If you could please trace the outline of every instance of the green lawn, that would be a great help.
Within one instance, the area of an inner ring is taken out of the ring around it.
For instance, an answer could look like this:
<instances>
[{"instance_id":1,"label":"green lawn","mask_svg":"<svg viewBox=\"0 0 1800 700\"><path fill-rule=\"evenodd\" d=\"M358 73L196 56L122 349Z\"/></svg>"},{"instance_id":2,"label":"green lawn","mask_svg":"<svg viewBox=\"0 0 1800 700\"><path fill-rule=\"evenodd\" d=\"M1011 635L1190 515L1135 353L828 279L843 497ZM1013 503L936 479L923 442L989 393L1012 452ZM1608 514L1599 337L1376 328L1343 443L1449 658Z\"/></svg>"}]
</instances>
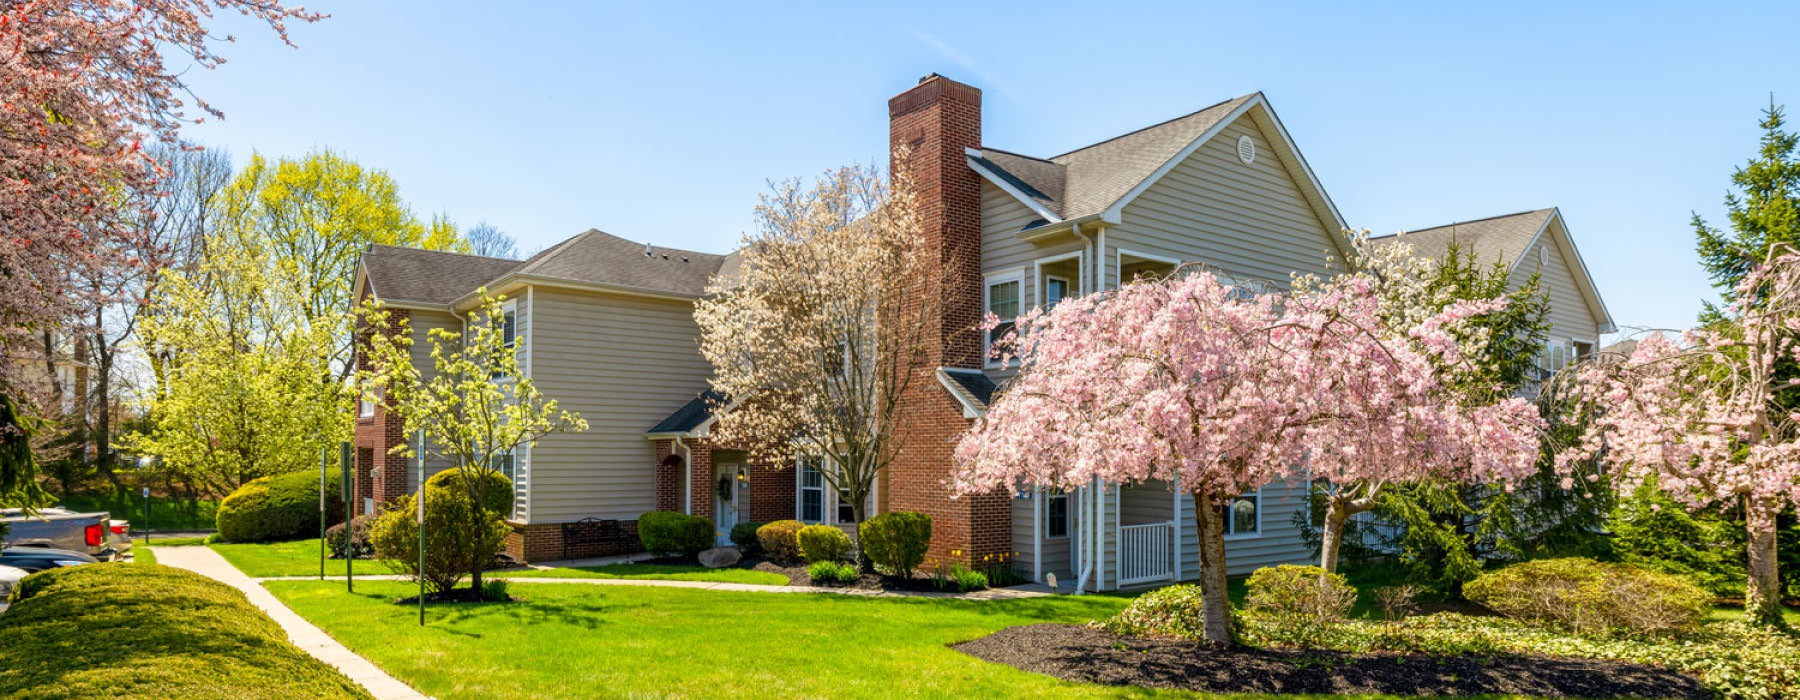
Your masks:
<instances>
[{"instance_id":1,"label":"green lawn","mask_svg":"<svg viewBox=\"0 0 1800 700\"><path fill-rule=\"evenodd\" d=\"M285 580L264 584L287 604L350 647L427 695L442 698L530 697L552 690L557 697L821 697L844 698L931 697L1199 697L1185 693L1074 684L975 659L947 647L1009 626L1046 622L1081 623L1117 612L1128 599L1114 596L1054 597L999 601L878 599L822 594L783 594L569 584L513 585L514 603L431 606L428 627L416 626L416 608L390 602L414 590L397 582L369 582L350 595L338 584Z\"/></svg>"},{"instance_id":2,"label":"green lawn","mask_svg":"<svg viewBox=\"0 0 1800 700\"><path fill-rule=\"evenodd\" d=\"M135 547L131 550L133 562L144 564L156 564L157 562L155 555L149 548L140 545Z\"/></svg>"},{"instance_id":3,"label":"green lawn","mask_svg":"<svg viewBox=\"0 0 1800 700\"><path fill-rule=\"evenodd\" d=\"M154 530L170 531L189 530L214 530L217 501L173 499L152 496L150 500L150 513L149 526ZM129 520L135 529L144 527L144 500L135 494L79 494L64 496L60 502L60 506L77 511L107 511L113 518Z\"/></svg>"},{"instance_id":4,"label":"green lawn","mask_svg":"<svg viewBox=\"0 0 1800 700\"><path fill-rule=\"evenodd\" d=\"M320 539L313 538L286 542L256 543L219 543L208 545L241 571L252 577L318 576L320 567ZM357 575L383 575L395 573L380 563L372 560L355 560L353 572ZM325 563L325 575L342 576L345 572L345 561L337 559L328 559Z\"/></svg>"},{"instance_id":5,"label":"green lawn","mask_svg":"<svg viewBox=\"0 0 1800 700\"><path fill-rule=\"evenodd\" d=\"M604 566L589 567L513 570L490 572L490 576L516 578L626 579L649 579L703 581L779 586L787 584L788 580L785 575L746 569L708 569L697 566L681 566L628 563Z\"/></svg>"},{"instance_id":6,"label":"green lawn","mask_svg":"<svg viewBox=\"0 0 1800 700\"><path fill-rule=\"evenodd\" d=\"M162 547L197 546L206 544L206 537L154 537L150 539L149 546ZM134 540L137 546L143 546L144 540L140 537Z\"/></svg>"}]
</instances>

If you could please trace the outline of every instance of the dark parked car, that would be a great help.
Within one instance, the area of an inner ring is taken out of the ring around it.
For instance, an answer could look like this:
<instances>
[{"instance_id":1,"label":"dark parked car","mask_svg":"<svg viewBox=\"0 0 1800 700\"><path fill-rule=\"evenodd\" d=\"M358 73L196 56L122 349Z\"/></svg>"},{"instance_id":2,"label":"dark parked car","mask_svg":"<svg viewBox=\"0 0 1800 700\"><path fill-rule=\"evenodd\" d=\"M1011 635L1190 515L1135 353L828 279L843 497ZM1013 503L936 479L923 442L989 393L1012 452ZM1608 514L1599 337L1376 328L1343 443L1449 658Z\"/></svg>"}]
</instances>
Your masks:
<instances>
[{"instance_id":1,"label":"dark parked car","mask_svg":"<svg viewBox=\"0 0 1800 700\"><path fill-rule=\"evenodd\" d=\"M96 563L101 560L86 553L41 547L10 547L0 550L0 566L9 566L33 573L51 568Z\"/></svg>"}]
</instances>

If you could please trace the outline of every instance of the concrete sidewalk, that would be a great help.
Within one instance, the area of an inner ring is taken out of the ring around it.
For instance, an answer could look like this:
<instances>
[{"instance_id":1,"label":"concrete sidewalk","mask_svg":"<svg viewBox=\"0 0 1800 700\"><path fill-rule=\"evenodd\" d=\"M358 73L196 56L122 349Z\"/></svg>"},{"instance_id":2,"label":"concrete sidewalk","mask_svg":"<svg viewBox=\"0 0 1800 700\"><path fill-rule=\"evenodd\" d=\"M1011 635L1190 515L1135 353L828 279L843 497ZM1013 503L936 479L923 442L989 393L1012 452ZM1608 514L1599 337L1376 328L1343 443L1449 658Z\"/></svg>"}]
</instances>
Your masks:
<instances>
[{"instance_id":1,"label":"concrete sidewalk","mask_svg":"<svg viewBox=\"0 0 1800 700\"><path fill-rule=\"evenodd\" d=\"M208 546L152 548L160 564L186 569L233 586L243 592L251 602L275 620L287 633L292 643L316 658L332 666L363 687L378 700L422 700L427 697L391 676L364 658L356 654L287 607L255 580L242 573Z\"/></svg>"}]
</instances>

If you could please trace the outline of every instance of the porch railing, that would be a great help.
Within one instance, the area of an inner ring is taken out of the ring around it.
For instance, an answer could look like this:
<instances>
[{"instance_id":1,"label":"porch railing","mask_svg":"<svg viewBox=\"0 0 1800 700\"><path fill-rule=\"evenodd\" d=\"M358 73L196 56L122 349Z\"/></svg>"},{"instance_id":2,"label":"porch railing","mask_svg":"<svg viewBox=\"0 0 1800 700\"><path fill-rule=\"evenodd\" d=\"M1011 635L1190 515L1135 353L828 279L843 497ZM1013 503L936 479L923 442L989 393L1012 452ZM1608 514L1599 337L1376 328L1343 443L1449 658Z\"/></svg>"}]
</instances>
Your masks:
<instances>
[{"instance_id":1,"label":"porch railing","mask_svg":"<svg viewBox=\"0 0 1800 700\"><path fill-rule=\"evenodd\" d=\"M1176 530L1174 521L1120 526L1119 531L1119 585L1123 586L1163 580L1172 580L1174 575L1175 537Z\"/></svg>"}]
</instances>

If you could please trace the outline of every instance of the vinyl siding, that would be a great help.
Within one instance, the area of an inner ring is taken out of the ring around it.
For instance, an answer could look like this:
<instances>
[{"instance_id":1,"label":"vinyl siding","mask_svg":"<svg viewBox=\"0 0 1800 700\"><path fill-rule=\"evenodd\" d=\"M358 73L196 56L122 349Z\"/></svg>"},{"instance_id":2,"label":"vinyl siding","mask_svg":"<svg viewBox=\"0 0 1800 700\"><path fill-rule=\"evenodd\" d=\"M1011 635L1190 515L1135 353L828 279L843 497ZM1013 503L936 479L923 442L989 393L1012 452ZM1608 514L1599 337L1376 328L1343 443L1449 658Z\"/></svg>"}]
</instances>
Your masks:
<instances>
[{"instance_id":1,"label":"vinyl siding","mask_svg":"<svg viewBox=\"0 0 1800 700\"><path fill-rule=\"evenodd\" d=\"M1117 254L1122 249L1205 264L1239 278L1272 282L1285 288L1293 272L1324 274L1344 269L1343 259L1333 240L1339 234L1320 221L1264 132L1247 117L1230 124L1125 207L1120 224L1106 230L1106 250L1102 255L1108 287L1118 284ZM1235 144L1240 136L1250 136L1258 145L1257 157L1248 166L1238 159Z\"/></svg>"},{"instance_id":2,"label":"vinyl siding","mask_svg":"<svg viewBox=\"0 0 1800 700\"><path fill-rule=\"evenodd\" d=\"M1559 224L1553 222L1550 227L1520 259L1509 280L1514 288L1524 285L1533 274L1539 274L1541 287L1546 290L1549 300L1550 339L1565 342L1572 340L1597 344L1599 324L1577 284L1573 269L1574 261L1563 254L1562 247L1558 244ZM1540 262L1540 250L1548 251L1547 264Z\"/></svg>"},{"instance_id":3,"label":"vinyl siding","mask_svg":"<svg viewBox=\"0 0 1800 700\"><path fill-rule=\"evenodd\" d=\"M413 341L411 356L414 367L418 368L422 382L428 380L436 374L431 356L432 344L430 333L432 329L445 329L460 333L462 321L450 313L415 309L411 311L409 320ZM455 462L451 457L439 454L428 446L426 466L430 475L454 466ZM416 490L418 486L418 476L416 468L409 468L407 479L409 491ZM414 436L408 435L410 441Z\"/></svg>"},{"instance_id":4,"label":"vinyl siding","mask_svg":"<svg viewBox=\"0 0 1800 700\"><path fill-rule=\"evenodd\" d=\"M1018 498L1012 499L1012 525L1013 551L1018 553L1014 560L1014 569L1029 579L1034 571L1034 556L1039 551L1033 544L1035 510L1043 507L1048 494L1041 494L1031 499ZM1055 538L1045 538L1041 546L1044 574L1054 573L1059 580L1059 586L1066 587L1074 584L1076 573L1072 570L1076 503L1074 494L1070 494L1070 536Z\"/></svg>"},{"instance_id":5,"label":"vinyl siding","mask_svg":"<svg viewBox=\"0 0 1800 700\"><path fill-rule=\"evenodd\" d=\"M533 377L540 391L566 409L579 413L590 425L585 433L548 435L531 452L529 521L536 523L566 522L586 517L632 519L655 507L655 449L642 433L703 389L711 368L699 353L691 303L537 287L533 293L531 321Z\"/></svg>"}]
</instances>

